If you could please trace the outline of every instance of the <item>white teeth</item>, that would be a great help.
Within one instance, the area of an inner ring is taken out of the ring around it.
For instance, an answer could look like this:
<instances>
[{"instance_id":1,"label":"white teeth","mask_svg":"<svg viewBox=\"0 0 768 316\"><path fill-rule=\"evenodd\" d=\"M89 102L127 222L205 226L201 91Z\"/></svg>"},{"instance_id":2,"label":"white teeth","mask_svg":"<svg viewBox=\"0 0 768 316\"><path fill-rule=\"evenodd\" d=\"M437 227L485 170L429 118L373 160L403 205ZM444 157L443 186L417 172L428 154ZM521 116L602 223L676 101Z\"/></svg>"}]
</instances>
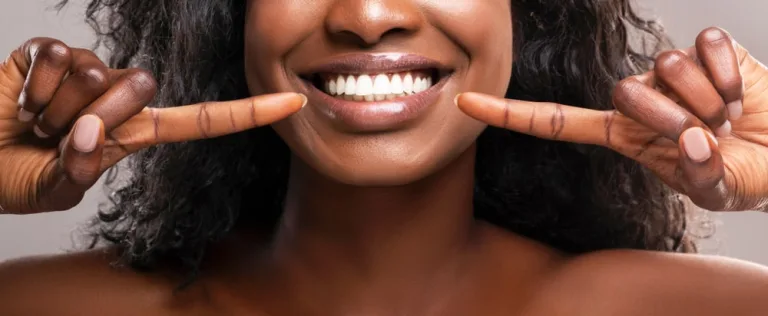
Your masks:
<instances>
[{"instance_id":1,"label":"white teeth","mask_svg":"<svg viewBox=\"0 0 768 316\"><path fill-rule=\"evenodd\" d=\"M336 85L336 80L330 80L328 84L328 88L327 88L330 95L336 95L337 90Z\"/></svg>"},{"instance_id":2,"label":"white teeth","mask_svg":"<svg viewBox=\"0 0 768 316\"><path fill-rule=\"evenodd\" d=\"M373 92L378 98L380 95L382 101L386 95L390 94L391 88L390 80L385 74L381 74L376 76L374 81L373 88Z\"/></svg>"},{"instance_id":3,"label":"white teeth","mask_svg":"<svg viewBox=\"0 0 768 316\"><path fill-rule=\"evenodd\" d=\"M391 77L386 74L352 76L354 75L339 75L332 79L326 81L323 87L326 93L346 100L363 101L371 102L376 101L390 100L407 95L424 92L430 88L433 84L432 78L418 74L414 76L411 72L404 75L398 74L392 74Z\"/></svg>"},{"instance_id":4,"label":"white teeth","mask_svg":"<svg viewBox=\"0 0 768 316\"><path fill-rule=\"evenodd\" d=\"M390 92L388 93L395 94L402 94L403 92L403 83L400 75L395 73L392 77L390 85Z\"/></svg>"},{"instance_id":5,"label":"white teeth","mask_svg":"<svg viewBox=\"0 0 768 316\"><path fill-rule=\"evenodd\" d=\"M414 89L414 94L419 93L423 91L423 80L420 78L415 78Z\"/></svg>"},{"instance_id":6,"label":"white teeth","mask_svg":"<svg viewBox=\"0 0 768 316\"><path fill-rule=\"evenodd\" d=\"M343 77L344 76L339 75L336 81L336 85L337 89L336 93L339 95L341 95L345 94L346 85L345 80Z\"/></svg>"},{"instance_id":7,"label":"white teeth","mask_svg":"<svg viewBox=\"0 0 768 316\"><path fill-rule=\"evenodd\" d=\"M347 95L355 95L356 93L356 80L353 76L349 75L345 81L345 89L344 93Z\"/></svg>"},{"instance_id":8,"label":"white teeth","mask_svg":"<svg viewBox=\"0 0 768 316\"><path fill-rule=\"evenodd\" d=\"M370 76L366 75L362 75L358 77L355 91L355 95L365 96L374 94L373 93L373 82Z\"/></svg>"},{"instance_id":9,"label":"white teeth","mask_svg":"<svg viewBox=\"0 0 768 316\"><path fill-rule=\"evenodd\" d=\"M413 93L414 83L412 75L409 72L403 79L403 90L405 94L411 94Z\"/></svg>"}]
</instances>

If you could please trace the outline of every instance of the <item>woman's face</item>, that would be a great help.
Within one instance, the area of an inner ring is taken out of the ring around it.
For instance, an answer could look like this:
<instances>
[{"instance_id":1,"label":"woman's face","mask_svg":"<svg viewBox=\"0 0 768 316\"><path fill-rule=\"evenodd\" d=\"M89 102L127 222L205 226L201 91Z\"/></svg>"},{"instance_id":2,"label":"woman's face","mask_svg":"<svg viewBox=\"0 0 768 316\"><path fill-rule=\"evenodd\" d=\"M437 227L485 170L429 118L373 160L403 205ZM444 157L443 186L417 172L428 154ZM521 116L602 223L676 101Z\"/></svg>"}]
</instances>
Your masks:
<instances>
[{"instance_id":1,"label":"woman's face","mask_svg":"<svg viewBox=\"0 0 768 316\"><path fill-rule=\"evenodd\" d=\"M472 145L485 126L461 113L454 104L454 98L459 92L473 91L502 96L506 90L512 67L512 22L510 0L248 0L245 30L245 57L248 85L252 94L292 91L307 94L309 104L300 112L272 127L303 162L328 177L352 185L401 185L424 178L458 157Z\"/></svg>"}]
</instances>

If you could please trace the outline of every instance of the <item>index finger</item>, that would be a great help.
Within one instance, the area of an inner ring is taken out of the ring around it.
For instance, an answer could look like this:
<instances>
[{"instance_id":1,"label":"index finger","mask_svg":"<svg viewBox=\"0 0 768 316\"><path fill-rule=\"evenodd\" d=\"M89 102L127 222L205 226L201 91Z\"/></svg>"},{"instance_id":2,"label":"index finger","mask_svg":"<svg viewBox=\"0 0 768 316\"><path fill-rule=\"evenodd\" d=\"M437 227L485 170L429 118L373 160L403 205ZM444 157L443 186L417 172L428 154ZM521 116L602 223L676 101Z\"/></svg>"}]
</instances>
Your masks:
<instances>
[{"instance_id":1,"label":"index finger","mask_svg":"<svg viewBox=\"0 0 768 316\"><path fill-rule=\"evenodd\" d=\"M601 111L564 105L555 103L522 101L505 99L478 93L463 93L456 98L456 102L460 109L468 115L485 123L495 126L545 139L595 145L610 146L610 135L611 127L617 114L613 111Z\"/></svg>"},{"instance_id":2,"label":"index finger","mask_svg":"<svg viewBox=\"0 0 768 316\"><path fill-rule=\"evenodd\" d=\"M168 108L146 108L141 112L110 133L112 139L107 145L111 142L116 143L131 152L147 147L167 143L180 142L219 137L270 124L285 118L298 111L306 104L306 98L303 94L291 93L277 93L238 100L219 102L205 102L197 104Z\"/></svg>"}]
</instances>

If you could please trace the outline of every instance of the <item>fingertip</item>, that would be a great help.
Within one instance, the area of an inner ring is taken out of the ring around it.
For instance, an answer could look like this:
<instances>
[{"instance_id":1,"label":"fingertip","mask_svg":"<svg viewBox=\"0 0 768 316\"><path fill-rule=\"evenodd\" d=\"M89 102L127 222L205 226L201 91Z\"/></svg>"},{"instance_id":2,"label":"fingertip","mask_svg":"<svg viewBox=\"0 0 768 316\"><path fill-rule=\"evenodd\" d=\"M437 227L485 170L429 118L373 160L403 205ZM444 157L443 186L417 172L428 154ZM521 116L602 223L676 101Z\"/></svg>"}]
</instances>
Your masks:
<instances>
[{"instance_id":1,"label":"fingertip","mask_svg":"<svg viewBox=\"0 0 768 316\"><path fill-rule=\"evenodd\" d=\"M462 109L468 105L500 105L499 101L502 99L489 95L481 93L473 92L465 92L459 94L454 98L454 102Z\"/></svg>"},{"instance_id":2,"label":"fingertip","mask_svg":"<svg viewBox=\"0 0 768 316\"><path fill-rule=\"evenodd\" d=\"M742 100L737 100L727 104L728 115L730 120L738 120L743 114L743 104Z\"/></svg>"},{"instance_id":3,"label":"fingertip","mask_svg":"<svg viewBox=\"0 0 768 316\"><path fill-rule=\"evenodd\" d=\"M33 131L36 136L42 139L45 139L50 137L51 136L47 134L41 130L39 126L36 125L33 127Z\"/></svg>"},{"instance_id":4,"label":"fingertip","mask_svg":"<svg viewBox=\"0 0 768 316\"><path fill-rule=\"evenodd\" d=\"M103 122L98 116L88 114L83 116L76 121L73 131L72 147L79 152L84 153L92 153L98 146L103 133Z\"/></svg>"},{"instance_id":5,"label":"fingertip","mask_svg":"<svg viewBox=\"0 0 768 316\"><path fill-rule=\"evenodd\" d=\"M35 116L35 113L29 111L24 109L25 108L21 108L18 113L18 120L24 123L25 123L29 122L33 120Z\"/></svg>"},{"instance_id":6,"label":"fingertip","mask_svg":"<svg viewBox=\"0 0 768 316\"><path fill-rule=\"evenodd\" d=\"M726 122L714 131L717 136L722 137L727 137L731 135L732 131L732 125L730 121L724 121Z\"/></svg>"},{"instance_id":7,"label":"fingertip","mask_svg":"<svg viewBox=\"0 0 768 316\"><path fill-rule=\"evenodd\" d=\"M97 181L101 173L101 167L103 155L105 134L103 122L98 116L89 114L81 117L76 120L72 132L65 139L66 144L62 151L62 161L61 166L68 179L74 184L81 186L88 187Z\"/></svg>"},{"instance_id":8,"label":"fingertip","mask_svg":"<svg viewBox=\"0 0 768 316\"><path fill-rule=\"evenodd\" d=\"M268 107L271 106L277 106L283 109L291 109L292 112L302 110L308 103L308 98L304 93L290 92L285 92L283 93L278 93L256 96L252 98L254 103L263 105Z\"/></svg>"},{"instance_id":9,"label":"fingertip","mask_svg":"<svg viewBox=\"0 0 768 316\"><path fill-rule=\"evenodd\" d=\"M682 146L688 159L696 163L702 163L708 161L712 156L712 148L710 144L711 136L708 136L706 131L699 127L693 127L683 132L681 139Z\"/></svg>"},{"instance_id":10,"label":"fingertip","mask_svg":"<svg viewBox=\"0 0 768 316\"><path fill-rule=\"evenodd\" d=\"M457 95L454 99L456 106L464 113L476 119L486 122L493 119L496 115L494 115L502 106L497 98L485 94L473 92L465 92Z\"/></svg>"}]
</instances>

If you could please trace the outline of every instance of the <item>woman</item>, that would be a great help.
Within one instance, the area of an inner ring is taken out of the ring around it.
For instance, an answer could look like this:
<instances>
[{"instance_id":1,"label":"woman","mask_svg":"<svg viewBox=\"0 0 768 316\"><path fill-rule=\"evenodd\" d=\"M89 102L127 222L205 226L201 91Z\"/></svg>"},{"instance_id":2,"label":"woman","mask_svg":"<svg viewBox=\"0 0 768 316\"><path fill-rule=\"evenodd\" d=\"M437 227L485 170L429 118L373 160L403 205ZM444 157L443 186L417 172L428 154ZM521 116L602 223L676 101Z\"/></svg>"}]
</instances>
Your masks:
<instances>
[{"instance_id":1,"label":"woman","mask_svg":"<svg viewBox=\"0 0 768 316\"><path fill-rule=\"evenodd\" d=\"M632 50L630 40L651 39L661 48L667 41L656 25L637 16L627 0L597 1L496 0L410 1L381 0L251 1L92 0L86 13L111 52L110 70L93 53L50 39L31 39L2 65L0 115L0 202L6 213L25 214L70 209L107 169L130 154L128 179L111 195L112 204L93 223L95 242L108 246L88 252L7 262L0 267L0 311L5 315L764 315L768 310L768 268L728 259L685 254L695 252L684 195L700 207L722 212L765 208L768 200L768 70L719 28L703 30L692 49L662 52Z\"/></svg>"}]
</instances>

